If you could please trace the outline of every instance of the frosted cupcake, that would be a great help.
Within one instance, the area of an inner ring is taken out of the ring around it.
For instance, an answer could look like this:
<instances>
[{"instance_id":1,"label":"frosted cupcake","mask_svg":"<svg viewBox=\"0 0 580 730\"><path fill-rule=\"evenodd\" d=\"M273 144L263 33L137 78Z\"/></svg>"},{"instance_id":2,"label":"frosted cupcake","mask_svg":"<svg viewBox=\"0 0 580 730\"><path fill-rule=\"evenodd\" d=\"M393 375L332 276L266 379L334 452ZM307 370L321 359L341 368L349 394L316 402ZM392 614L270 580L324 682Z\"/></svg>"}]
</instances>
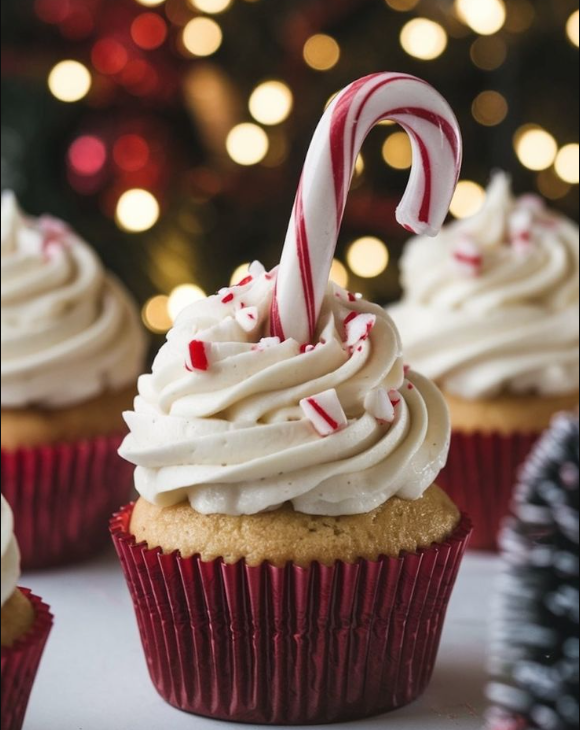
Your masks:
<instances>
[{"instance_id":1,"label":"frosted cupcake","mask_svg":"<svg viewBox=\"0 0 580 730\"><path fill-rule=\"evenodd\" d=\"M434 242L418 237L409 243L402 261L403 302L389 310L402 332L406 358L416 368L440 384L450 408L453 434L450 458L440 481L461 508L468 509L475 522L472 546L487 549L495 547L499 521L507 511L517 469L555 412L573 409L578 403L579 356L578 351L579 262L578 227L562 216L547 209L541 199L530 195L515 199L511 192L509 178L500 172L492 181L484 208L476 217L449 225Z\"/></svg>"},{"instance_id":2,"label":"frosted cupcake","mask_svg":"<svg viewBox=\"0 0 580 730\"><path fill-rule=\"evenodd\" d=\"M95 253L62 222L48 217L32 218L22 215L13 194L5 193L2 198L1 267L1 402L2 488L14 511L24 567L37 567L80 558L91 553L106 534L107 513L128 498L131 475L115 453L124 432L121 412L132 404L137 376L144 363L145 341L136 308L123 286L104 270Z\"/></svg>"},{"instance_id":3,"label":"frosted cupcake","mask_svg":"<svg viewBox=\"0 0 580 730\"><path fill-rule=\"evenodd\" d=\"M324 237L341 219L319 201L334 188L326 183L324 162L308 157L280 268L269 273L256 263L242 282L186 309L178 318L148 375L141 376L134 410L125 414L130 430L120 453L136 466L135 482L141 498L114 517L111 529L132 596L152 680L163 698L180 709L219 719L268 724L315 724L352 719L392 710L413 700L425 689L432 672L449 597L470 531L469 522L434 482L446 459L451 434L447 409L439 390L426 378L404 369L400 337L390 317L381 309L327 282L335 239ZM435 107L416 137L427 137L427 148L442 149L438 112L454 134L456 121L443 99L422 81L401 74L377 74L352 85L339 95L321 122L311 149L320 145L323 161L333 157L348 183L361 141L383 110L413 107L420 123L426 118L419 106L427 102ZM435 207L443 217L453 188L459 147L456 142L454 157L441 163L442 188L449 188ZM310 240L293 238L295 228L320 231ZM311 202L320 218L304 225ZM342 141L349 144L349 158L340 158ZM420 164L411 180L420 180Z\"/></svg>"},{"instance_id":4,"label":"frosted cupcake","mask_svg":"<svg viewBox=\"0 0 580 730\"><path fill-rule=\"evenodd\" d=\"M20 555L13 529L13 518L11 510L5 498L1 495L1 533L0 544L1 566L1 725L3 730L19 730L22 725L29 697L46 641L52 625L52 619L47 606L27 589L18 588L17 584L20 574Z\"/></svg>"}]
</instances>

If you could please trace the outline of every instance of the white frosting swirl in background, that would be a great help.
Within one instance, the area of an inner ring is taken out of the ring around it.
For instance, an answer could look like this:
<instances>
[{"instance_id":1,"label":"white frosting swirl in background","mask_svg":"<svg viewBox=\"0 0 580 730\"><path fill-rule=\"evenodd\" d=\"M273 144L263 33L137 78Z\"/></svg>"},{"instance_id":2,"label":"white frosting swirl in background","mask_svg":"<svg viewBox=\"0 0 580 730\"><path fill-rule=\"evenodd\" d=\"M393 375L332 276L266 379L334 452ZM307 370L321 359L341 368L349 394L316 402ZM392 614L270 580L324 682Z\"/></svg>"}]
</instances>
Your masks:
<instances>
[{"instance_id":1,"label":"white frosting swirl in background","mask_svg":"<svg viewBox=\"0 0 580 730\"><path fill-rule=\"evenodd\" d=\"M329 284L322 310L314 350L301 354L299 344L291 339L258 351L253 345L268 334L270 305L275 281L273 275L261 274L251 283L234 289L236 299L225 304L223 293L192 305L181 314L154 362L152 374L141 376L135 410L124 415L131 430L119 452L136 466L136 488L147 501L166 507L187 499L199 513L252 514L276 508L289 500L300 512L328 515L356 514L371 511L394 495L415 500L431 485L447 458L450 430L447 409L440 393L433 384L412 372L405 381L399 334L385 311L364 301L350 301L345 291ZM301 399L335 388L349 426L325 438L318 435L298 405ZM375 387L401 388L402 401L393 425L382 425L364 409L365 396ZM353 311L375 314L377 321L369 337L351 356L343 341L344 319ZM183 364L191 339L211 342L210 370L188 372ZM241 302L257 308L258 326L251 336L239 325L234 315Z\"/></svg>"},{"instance_id":2,"label":"white frosting swirl in background","mask_svg":"<svg viewBox=\"0 0 580 730\"><path fill-rule=\"evenodd\" d=\"M23 216L12 193L5 193L2 197L1 261L1 394L3 407L39 406L53 408L64 407L82 402L110 390L121 390L134 382L142 368L145 351L145 337L138 313L129 295L115 278L106 273L93 250L57 220L52 224L63 228L62 239L47 246L42 220Z\"/></svg>"},{"instance_id":3,"label":"white frosting swirl in background","mask_svg":"<svg viewBox=\"0 0 580 730\"><path fill-rule=\"evenodd\" d=\"M416 238L409 242L402 260L403 300L389 310L403 335L405 355L409 362L448 392L467 399L489 398L505 393L520 394L533 393L545 396L572 394L578 389L579 371L579 250L578 227L562 216L546 209L540 199L529 195L516 200L511 193L509 177L500 173L493 178L484 208L473 218L448 225L436 239ZM458 243L467 238L478 246L484 260L480 276L470 276L460 271L453 258ZM510 233L516 231L527 218L530 238L529 245L518 248L512 244Z\"/></svg>"},{"instance_id":4,"label":"white frosting swirl in background","mask_svg":"<svg viewBox=\"0 0 580 730\"><path fill-rule=\"evenodd\" d=\"M10 507L3 495L0 496L1 510L0 518L1 522L0 546L1 566L1 606L3 607L5 603L12 595L15 591L20 574L20 552L13 531L13 515Z\"/></svg>"}]
</instances>

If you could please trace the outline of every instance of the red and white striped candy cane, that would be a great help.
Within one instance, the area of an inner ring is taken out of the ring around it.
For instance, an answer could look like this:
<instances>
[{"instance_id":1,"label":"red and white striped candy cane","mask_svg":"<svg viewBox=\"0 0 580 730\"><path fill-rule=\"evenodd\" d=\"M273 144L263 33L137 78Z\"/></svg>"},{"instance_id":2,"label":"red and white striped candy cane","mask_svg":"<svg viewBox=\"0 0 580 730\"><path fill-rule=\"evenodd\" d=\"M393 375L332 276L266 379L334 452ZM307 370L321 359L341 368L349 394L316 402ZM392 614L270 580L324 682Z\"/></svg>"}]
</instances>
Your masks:
<instances>
[{"instance_id":1,"label":"red and white striped candy cane","mask_svg":"<svg viewBox=\"0 0 580 730\"><path fill-rule=\"evenodd\" d=\"M381 121L388 119L399 123L409 135L413 150L413 164L407 189L397 210L397 221L413 233L436 235L444 222L459 177L462 155L462 140L457 120L446 100L427 83L413 76L397 73L379 73L358 80L342 91L331 104L318 125L308 153L298 189L282 256L271 313L271 334L282 339L293 338L302 343L312 341L324 296L356 160L363 143L371 129Z\"/></svg>"}]
</instances>

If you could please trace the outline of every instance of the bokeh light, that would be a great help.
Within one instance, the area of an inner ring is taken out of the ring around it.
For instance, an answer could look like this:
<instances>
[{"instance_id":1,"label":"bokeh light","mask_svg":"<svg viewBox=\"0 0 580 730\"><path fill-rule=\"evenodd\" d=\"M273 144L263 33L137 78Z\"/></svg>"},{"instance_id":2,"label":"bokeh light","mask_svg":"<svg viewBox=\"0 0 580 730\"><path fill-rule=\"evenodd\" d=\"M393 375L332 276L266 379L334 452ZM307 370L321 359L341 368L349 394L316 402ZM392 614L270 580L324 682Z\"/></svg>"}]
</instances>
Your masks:
<instances>
[{"instance_id":1,"label":"bokeh light","mask_svg":"<svg viewBox=\"0 0 580 730\"><path fill-rule=\"evenodd\" d=\"M365 162L361 152L359 154L355 162L355 166L354 170L355 176L359 177L363 175L365 168Z\"/></svg>"},{"instance_id":2,"label":"bokeh light","mask_svg":"<svg viewBox=\"0 0 580 730\"><path fill-rule=\"evenodd\" d=\"M571 185L563 181L556 173L553 167L538 173L537 180L537 186L540 193L549 200L559 200L567 196L571 189Z\"/></svg>"},{"instance_id":3,"label":"bokeh light","mask_svg":"<svg viewBox=\"0 0 580 730\"><path fill-rule=\"evenodd\" d=\"M338 62L340 58L340 49L339 45L335 39L328 35L322 34L316 34L308 39L305 44L303 51L303 55L306 62L311 68L320 71L327 71L333 68Z\"/></svg>"},{"instance_id":4,"label":"bokeh light","mask_svg":"<svg viewBox=\"0 0 580 730\"><path fill-rule=\"evenodd\" d=\"M460 19L473 30L481 35L492 35L496 33L504 26L506 19L506 7L503 0L456 0L455 5L457 13Z\"/></svg>"},{"instance_id":5,"label":"bokeh light","mask_svg":"<svg viewBox=\"0 0 580 730\"><path fill-rule=\"evenodd\" d=\"M168 298L168 312L171 319L174 322L180 313L188 306L196 302L206 298L206 293L202 288L194 284L183 284L173 289Z\"/></svg>"},{"instance_id":6,"label":"bokeh light","mask_svg":"<svg viewBox=\"0 0 580 730\"><path fill-rule=\"evenodd\" d=\"M118 138L113 147L113 158L118 167L127 172L135 172L143 168L149 160L150 153L149 146L144 138L137 134L125 134Z\"/></svg>"},{"instance_id":7,"label":"bokeh light","mask_svg":"<svg viewBox=\"0 0 580 730\"><path fill-rule=\"evenodd\" d=\"M349 279L348 271L342 262L337 259L333 259L329 276L330 280L337 284L339 286L345 289L347 288Z\"/></svg>"},{"instance_id":8,"label":"bokeh light","mask_svg":"<svg viewBox=\"0 0 580 730\"><path fill-rule=\"evenodd\" d=\"M478 68L488 71L496 70L505 62L508 52L508 48L504 40L498 36L482 36L474 41L471 47L470 52L471 60Z\"/></svg>"},{"instance_id":9,"label":"bokeh light","mask_svg":"<svg viewBox=\"0 0 580 730\"><path fill-rule=\"evenodd\" d=\"M91 54L91 60L95 69L101 73L108 75L112 75L121 72L126 65L128 60L128 52L124 45L115 39L111 38L103 38L94 44Z\"/></svg>"},{"instance_id":10,"label":"bokeh light","mask_svg":"<svg viewBox=\"0 0 580 730\"><path fill-rule=\"evenodd\" d=\"M197 10L210 14L218 14L223 12L231 6L233 0L187 0Z\"/></svg>"},{"instance_id":11,"label":"bokeh light","mask_svg":"<svg viewBox=\"0 0 580 730\"><path fill-rule=\"evenodd\" d=\"M555 139L549 132L536 125L525 125L516 132L514 139L514 147L519 160L527 168L531 170L538 171L549 168L554 162L558 151L558 147Z\"/></svg>"},{"instance_id":12,"label":"bokeh light","mask_svg":"<svg viewBox=\"0 0 580 730\"><path fill-rule=\"evenodd\" d=\"M406 132L395 132L388 137L385 141L382 150L383 158L387 164L395 169L402 170L408 169L412 163L412 149L410 139Z\"/></svg>"},{"instance_id":13,"label":"bokeh light","mask_svg":"<svg viewBox=\"0 0 580 730\"><path fill-rule=\"evenodd\" d=\"M522 33L528 30L532 25L536 16L536 11L530 0L511 0L506 5L507 15L504 27L509 33Z\"/></svg>"},{"instance_id":14,"label":"bokeh light","mask_svg":"<svg viewBox=\"0 0 580 730\"><path fill-rule=\"evenodd\" d=\"M147 50L152 50L161 46L164 42L167 36L167 26L165 20L159 15L153 12L147 12L139 15L134 19L131 25L131 36L135 44L142 49Z\"/></svg>"},{"instance_id":15,"label":"bokeh light","mask_svg":"<svg viewBox=\"0 0 580 730\"><path fill-rule=\"evenodd\" d=\"M119 226L123 229L129 232L143 232L153 227L159 218L160 212L159 203L153 194L148 191L143 189L135 188L124 192L119 198L116 209L116 219Z\"/></svg>"},{"instance_id":16,"label":"bokeh light","mask_svg":"<svg viewBox=\"0 0 580 730\"><path fill-rule=\"evenodd\" d=\"M389 261L389 253L387 247L384 242L377 238L368 236L361 238L352 243L347 252L347 261L350 268L357 276L364 278L372 278L378 276L387 268Z\"/></svg>"},{"instance_id":17,"label":"bokeh light","mask_svg":"<svg viewBox=\"0 0 580 730\"><path fill-rule=\"evenodd\" d=\"M229 156L238 164L246 166L255 165L262 161L268 152L269 146L269 141L266 132L260 127L252 123L244 123L236 126L229 132L226 142L226 146Z\"/></svg>"},{"instance_id":18,"label":"bokeh light","mask_svg":"<svg viewBox=\"0 0 580 730\"><path fill-rule=\"evenodd\" d=\"M158 6L164 3L167 0L136 0L137 3L144 6L151 7Z\"/></svg>"},{"instance_id":19,"label":"bokeh light","mask_svg":"<svg viewBox=\"0 0 580 730\"><path fill-rule=\"evenodd\" d=\"M418 4L420 0L386 0L387 5L391 8L398 11L403 12L409 11L415 8Z\"/></svg>"},{"instance_id":20,"label":"bokeh light","mask_svg":"<svg viewBox=\"0 0 580 730\"><path fill-rule=\"evenodd\" d=\"M142 308L142 319L146 327L152 332L160 334L164 334L170 329L172 322L168 309L169 298L165 295L156 295L148 300Z\"/></svg>"},{"instance_id":21,"label":"bokeh light","mask_svg":"<svg viewBox=\"0 0 580 730\"><path fill-rule=\"evenodd\" d=\"M440 56L446 49L448 40L446 32L444 28L436 22L423 18L415 18L407 23L401 30L400 39L401 44L404 50L410 55L421 60L432 60Z\"/></svg>"},{"instance_id":22,"label":"bokeh light","mask_svg":"<svg viewBox=\"0 0 580 730\"><path fill-rule=\"evenodd\" d=\"M204 17L196 17L189 21L183 30L182 39L184 47L193 55L201 57L206 57L215 53L221 46L223 39L223 34L221 29L217 22L210 18Z\"/></svg>"},{"instance_id":23,"label":"bokeh light","mask_svg":"<svg viewBox=\"0 0 580 730\"><path fill-rule=\"evenodd\" d=\"M508 103L504 96L497 91L489 90L480 93L475 99L472 105L472 113L477 122L485 126L495 126L504 121L507 116L509 110Z\"/></svg>"},{"instance_id":24,"label":"bokeh light","mask_svg":"<svg viewBox=\"0 0 580 730\"><path fill-rule=\"evenodd\" d=\"M484 188L476 182L469 180L463 180L459 182L450 206L450 211L452 215L459 219L467 218L476 214L482 207L485 201L486 194Z\"/></svg>"},{"instance_id":25,"label":"bokeh light","mask_svg":"<svg viewBox=\"0 0 580 730\"><path fill-rule=\"evenodd\" d=\"M84 176L91 176L97 174L103 167L106 161L107 155L106 147L103 141L98 137L91 135L83 135L74 140L70 146L68 152L68 162L76 174Z\"/></svg>"},{"instance_id":26,"label":"bokeh light","mask_svg":"<svg viewBox=\"0 0 580 730\"><path fill-rule=\"evenodd\" d=\"M230 281L230 286L235 286L247 276L249 271L250 263L244 263L236 267L231 276Z\"/></svg>"},{"instance_id":27,"label":"bokeh light","mask_svg":"<svg viewBox=\"0 0 580 730\"><path fill-rule=\"evenodd\" d=\"M70 103L78 101L87 95L91 87L92 80L90 72L82 63L72 60L65 60L56 64L50 72L48 79L48 85L51 92L59 101Z\"/></svg>"},{"instance_id":28,"label":"bokeh light","mask_svg":"<svg viewBox=\"0 0 580 730\"><path fill-rule=\"evenodd\" d=\"M576 47L579 47L580 41L580 11L576 10L569 18L566 25L566 32L569 39Z\"/></svg>"},{"instance_id":29,"label":"bokeh light","mask_svg":"<svg viewBox=\"0 0 580 730\"><path fill-rule=\"evenodd\" d=\"M291 90L284 82L276 80L271 80L262 83L255 88L250 97L249 102L249 110L256 121L266 125L274 125L279 124L286 120L292 111L293 103L293 96Z\"/></svg>"},{"instance_id":30,"label":"bokeh light","mask_svg":"<svg viewBox=\"0 0 580 730\"><path fill-rule=\"evenodd\" d=\"M573 143L562 147L558 153L555 162L555 168L556 172L561 179L567 183L572 184L579 184L579 179L580 149L578 143Z\"/></svg>"}]
</instances>

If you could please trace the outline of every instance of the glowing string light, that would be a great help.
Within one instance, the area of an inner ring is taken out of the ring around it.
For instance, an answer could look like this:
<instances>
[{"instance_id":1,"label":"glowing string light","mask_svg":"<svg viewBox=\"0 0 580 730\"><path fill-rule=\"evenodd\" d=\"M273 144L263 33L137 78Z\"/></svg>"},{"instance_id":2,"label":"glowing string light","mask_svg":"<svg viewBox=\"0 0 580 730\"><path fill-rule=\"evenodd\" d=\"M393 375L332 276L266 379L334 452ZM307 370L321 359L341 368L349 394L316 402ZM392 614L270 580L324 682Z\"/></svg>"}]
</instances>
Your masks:
<instances>
[{"instance_id":1,"label":"glowing string light","mask_svg":"<svg viewBox=\"0 0 580 730\"><path fill-rule=\"evenodd\" d=\"M85 97L91 88L92 80L90 72L82 63L72 60L65 60L56 64L50 72L48 79L48 85L51 92L57 99L63 102L70 103L78 101Z\"/></svg>"},{"instance_id":2,"label":"glowing string light","mask_svg":"<svg viewBox=\"0 0 580 730\"><path fill-rule=\"evenodd\" d=\"M146 190L136 188L127 191L121 195L118 201L116 209L116 219L119 226L129 232L142 232L151 228L158 220L160 213L159 203L153 194Z\"/></svg>"}]
</instances>

